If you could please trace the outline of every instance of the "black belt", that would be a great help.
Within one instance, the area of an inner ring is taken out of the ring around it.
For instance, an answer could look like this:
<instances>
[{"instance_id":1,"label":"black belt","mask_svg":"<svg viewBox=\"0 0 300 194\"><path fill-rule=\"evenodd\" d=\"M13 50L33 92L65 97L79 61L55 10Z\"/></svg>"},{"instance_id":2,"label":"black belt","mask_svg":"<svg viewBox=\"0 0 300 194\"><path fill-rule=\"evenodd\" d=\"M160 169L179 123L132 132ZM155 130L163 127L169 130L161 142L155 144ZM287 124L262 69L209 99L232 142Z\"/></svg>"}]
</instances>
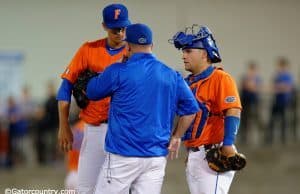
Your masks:
<instances>
[{"instance_id":1,"label":"black belt","mask_svg":"<svg viewBox=\"0 0 300 194\"><path fill-rule=\"evenodd\" d=\"M198 147L190 147L187 149L193 152L197 152L200 151L200 148ZM217 144L206 144L208 145L204 145L204 149L206 150L210 149Z\"/></svg>"},{"instance_id":2,"label":"black belt","mask_svg":"<svg viewBox=\"0 0 300 194\"><path fill-rule=\"evenodd\" d=\"M105 124L106 123L107 125L108 121L109 120L104 120L99 123L104 123Z\"/></svg>"}]
</instances>

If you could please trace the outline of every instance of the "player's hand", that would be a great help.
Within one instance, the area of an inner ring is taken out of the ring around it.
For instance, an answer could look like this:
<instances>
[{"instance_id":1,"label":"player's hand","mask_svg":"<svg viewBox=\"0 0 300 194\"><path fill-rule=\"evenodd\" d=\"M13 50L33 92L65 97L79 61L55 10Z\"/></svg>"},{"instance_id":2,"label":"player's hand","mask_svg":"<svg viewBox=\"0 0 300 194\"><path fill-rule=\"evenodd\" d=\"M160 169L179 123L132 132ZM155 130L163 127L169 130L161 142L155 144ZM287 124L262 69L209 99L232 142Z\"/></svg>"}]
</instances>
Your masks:
<instances>
[{"instance_id":1,"label":"player's hand","mask_svg":"<svg viewBox=\"0 0 300 194\"><path fill-rule=\"evenodd\" d=\"M69 125L63 125L65 126L61 126L59 127L58 138L58 143L60 148L63 152L67 152L71 150L72 150L73 139L73 135Z\"/></svg>"},{"instance_id":2,"label":"player's hand","mask_svg":"<svg viewBox=\"0 0 300 194\"><path fill-rule=\"evenodd\" d=\"M178 158L179 149L181 144L181 138L179 137L172 136L171 140L169 144L168 151L169 149L169 156L171 159L172 161L174 158Z\"/></svg>"},{"instance_id":3,"label":"player's hand","mask_svg":"<svg viewBox=\"0 0 300 194\"><path fill-rule=\"evenodd\" d=\"M235 148L231 145L229 146L222 146L221 151L222 155L227 156L227 157L234 156L236 152Z\"/></svg>"}]
</instances>

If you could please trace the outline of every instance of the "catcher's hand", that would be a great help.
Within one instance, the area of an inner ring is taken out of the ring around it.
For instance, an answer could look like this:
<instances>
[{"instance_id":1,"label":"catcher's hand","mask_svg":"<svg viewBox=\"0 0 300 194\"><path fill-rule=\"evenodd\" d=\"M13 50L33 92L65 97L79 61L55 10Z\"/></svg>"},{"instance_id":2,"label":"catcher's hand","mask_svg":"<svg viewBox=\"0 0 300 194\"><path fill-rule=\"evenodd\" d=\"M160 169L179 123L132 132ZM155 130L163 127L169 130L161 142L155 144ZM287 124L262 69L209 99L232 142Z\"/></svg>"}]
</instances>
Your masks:
<instances>
[{"instance_id":1,"label":"catcher's hand","mask_svg":"<svg viewBox=\"0 0 300 194\"><path fill-rule=\"evenodd\" d=\"M75 99L76 103L77 104L79 108L83 109L84 108L88 105L89 101L86 95L86 88L89 80L93 77L97 76L98 74L90 70L85 70L87 71L82 72L78 77L75 83L74 82L73 91L73 95Z\"/></svg>"},{"instance_id":2,"label":"catcher's hand","mask_svg":"<svg viewBox=\"0 0 300 194\"><path fill-rule=\"evenodd\" d=\"M222 154L220 146L216 148L212 148L207 150L206 153L206 159L210 168L215 171L218 172L224 172L228 171L235 170L235 171L243 169L246 165L246 158L243 154L239 153L236 153L232 156L226 156Z\"/></svg>"}]
</instances>

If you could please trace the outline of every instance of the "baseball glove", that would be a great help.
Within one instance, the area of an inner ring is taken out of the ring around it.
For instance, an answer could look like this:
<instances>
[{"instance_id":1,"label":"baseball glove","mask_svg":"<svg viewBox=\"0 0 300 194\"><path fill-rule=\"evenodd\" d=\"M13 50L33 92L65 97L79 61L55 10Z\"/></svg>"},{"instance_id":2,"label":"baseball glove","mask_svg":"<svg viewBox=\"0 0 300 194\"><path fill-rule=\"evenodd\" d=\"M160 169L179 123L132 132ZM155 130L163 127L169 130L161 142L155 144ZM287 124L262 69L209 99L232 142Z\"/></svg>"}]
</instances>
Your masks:
<instances>
[{"instance_id":1,"label":"baseball glove","mask_svg":"<svg viewBox=\"0 0 300 194\"><path fill-rule=\"evenodd\" d=\"M86 95L86 88L89 80L93 77L97 76L98 74L90 70L86 70L79 75L76 81L73 86L73 92L72 92L76 102L79 108L83 109L84 108L88 105L89 101L89 100Z\"/></svg>"},{"instance_id":2,"label":"baseball glove","mask_svg":"<svg viewBox=\"0 0 300 194\"><path fill-rule=\"evenodd\" d=\"M207 150L206 153L206 159L210 168L215 171L218 172L224 172L233 170L236 171L243 169L246 165L246 158L243 154L239 153L235 153L235 155L229 157L222 155L220 148L220 147L216 148L212 148Z\"/></svg>"}]
</instances>

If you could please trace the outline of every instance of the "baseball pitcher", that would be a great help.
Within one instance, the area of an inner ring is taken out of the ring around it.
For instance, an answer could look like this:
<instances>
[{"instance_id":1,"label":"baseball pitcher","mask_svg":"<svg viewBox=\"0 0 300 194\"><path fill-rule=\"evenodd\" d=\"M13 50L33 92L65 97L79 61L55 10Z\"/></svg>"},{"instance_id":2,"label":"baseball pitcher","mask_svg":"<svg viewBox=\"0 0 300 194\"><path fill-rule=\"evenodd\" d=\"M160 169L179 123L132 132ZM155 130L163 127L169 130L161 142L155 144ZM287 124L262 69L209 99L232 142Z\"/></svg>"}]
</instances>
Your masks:
<instances>
[{"instance_id":1,"label":"baseball pitcher","mask_svg":"<svg viewBox=\"0 0 300 194\"><path fill-rule=\"evenodd\" d=\"M64 151L69 151L72 147L73 136L68 121L70 101L72 92L80 109L81 107L80 117L85 123L84 137L80 152L78 172L79 178L78 182L79 186L78 189L80 194L88 194L93 193L98 176L105 157L104 144L104 139L106 134L107 128L109 104L110 98L94 101L86 101L84 88L79 87L83 85L76 82L83 80L81 76L88 70L94 72L103 72L106 67L117 61L120 61L126 52L124 41L123 43L125 27L130 24L127 8L121 4L111 4L103 9L103 27L107 34L107 38L85 43L79 49L69 65L61 76L63 81L57 95L57 99L59 102L59 132L58 136L60 148Z\"/></svg>"}]
</instances>

